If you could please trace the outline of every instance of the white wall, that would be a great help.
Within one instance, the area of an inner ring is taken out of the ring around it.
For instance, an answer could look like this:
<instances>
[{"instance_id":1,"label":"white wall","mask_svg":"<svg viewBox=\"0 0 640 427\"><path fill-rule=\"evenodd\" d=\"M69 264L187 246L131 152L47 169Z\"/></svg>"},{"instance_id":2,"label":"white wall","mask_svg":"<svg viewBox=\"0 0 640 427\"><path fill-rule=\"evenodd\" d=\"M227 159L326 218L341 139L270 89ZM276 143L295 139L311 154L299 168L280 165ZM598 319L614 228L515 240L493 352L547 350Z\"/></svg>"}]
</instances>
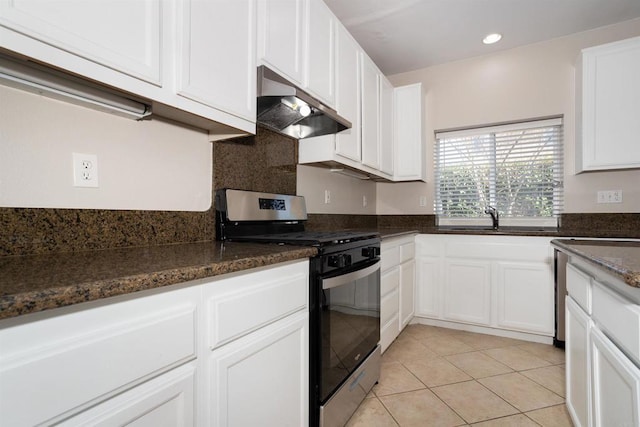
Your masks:
<instances>
[{"instance_id":1,"label":"white wall","mask_svg":"<svg viewBox=\"0 0 640 427\"><path fill-rule=\"evenodd\" d=\"M308 212L320 214L330 213L335 214L376 214L376 186L374 182L354 178L331 172L327 168L297 165L297 194L305 197ZM325 190L331 191L330 204L325 204ZM363 207L363 195L367 200L367 206Z\"/></svg>"},{"instance_id":2,"label":"white wall","mask_svg":"<svg viewBox=\"0 0 640 427\"><path fill-rule=\"evenodd\" d=\"M153 120L138 122L58 101L0 85L0 207L121 209L132 210L166 210L205 211L211 206L212 172L212 147L205 132ZM73 188L72 152L97 154L99 169L99 188Z\"/></svg>"},{"instance_id":3,"label":"white wall","mask_svg":"<svg viewBox=\"0 0 640 427\"><path fill-rule=\"evenodd\" d=\"M636 19L619 24L554 40L475 58L431 67L389 77L394 86L422 82L425 93L425 119L428 171L427 184L390 184L382 183L377 185L377 214L420 214L433 213L434 188L433 171L434 130L540 117L560 114L564 114L565 162L565 213L592 212L640 212L640 170L574 174L575 132L575 62L582 48L640 35L640 20ZM617 190L623 190L623 204L596 204L596 190ZM427 208L419 208L419 197L422 193L428 196Z\"/></svg>"}]
</instances>

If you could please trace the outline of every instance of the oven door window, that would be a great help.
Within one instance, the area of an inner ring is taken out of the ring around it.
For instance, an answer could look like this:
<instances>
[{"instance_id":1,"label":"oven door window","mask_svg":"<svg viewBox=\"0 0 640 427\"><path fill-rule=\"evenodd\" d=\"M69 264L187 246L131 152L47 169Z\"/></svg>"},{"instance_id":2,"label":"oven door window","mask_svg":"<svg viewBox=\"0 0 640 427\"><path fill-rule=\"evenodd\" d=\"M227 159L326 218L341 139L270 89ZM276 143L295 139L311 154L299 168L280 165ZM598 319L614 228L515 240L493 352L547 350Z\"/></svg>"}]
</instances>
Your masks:
<instances>
[{"instance_id":1,"label":"oven door window","mask_svg":"<svg viewBox=\"0 0 640 427\"><path fill-rule=\"evenodd\" d=\"M320 395L322 402L347 378L378 344L380 333L380 281L379 260L363 268L346 274L322 279L321 318L321 335L322 339L321 352L321 386Z\"/></svg>"}]
</instances>

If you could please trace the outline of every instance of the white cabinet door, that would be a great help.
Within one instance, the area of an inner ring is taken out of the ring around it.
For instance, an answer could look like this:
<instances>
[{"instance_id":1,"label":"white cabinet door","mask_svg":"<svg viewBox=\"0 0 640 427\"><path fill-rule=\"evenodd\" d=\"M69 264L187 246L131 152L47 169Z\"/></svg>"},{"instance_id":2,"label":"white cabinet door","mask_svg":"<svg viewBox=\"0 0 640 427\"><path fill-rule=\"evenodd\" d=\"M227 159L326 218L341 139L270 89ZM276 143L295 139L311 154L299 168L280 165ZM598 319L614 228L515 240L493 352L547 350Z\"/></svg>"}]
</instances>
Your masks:
<instances>
[{"instance_id":1,"label":"white cabinet door","mask_svg":"<svg viewBox=\"0 0 640 427\"><path fill-rule=\"evenodd\" d=\"M415 315L420 316L438 318L442 316L442 306L443 296L440 291L442 262L439 258L431 257L417 257L417 263L416 304L416 310Z\"/></svg>"},{"instance_id":2,"label":"white cabinet door","mask_svg":"<svg viewBox=\"0 0 640 427\"><path fill-rule=\"evenodd\" d=\"M60 1L2 0L0 4L0 36L2 47L93 79L113 83L121 78L114 74L122 73L139 80L157 85L161 85L161 0L143 0L131 2L103 0L91 1L76 0Z\"/></svg>"},{"instance_id":3,"label":"white cabinet door","mask_svg":"<svg viewBox=\"0 0 640 427\"><path fill-rule=\"evenodd\" d=\"M370 58L363 51L361 54L362 102L362 124L361 122L362 130L361 140L362 146L362 163L367 166L378 169L380 156L379 149L379 103L380 98L379 93L380 86L378 69Z\"/></svg>"},{"instance_id":4,"label":"white cabinet door","mask_svg":"<svg viewBox=\"0 0 640 427\"><path fill-rule=\"evenodd\" d=\"M381 74L380 79L380 128L379 137L380 149L379 170L384 173L392 176L394 169L394 140L393 136L394 130L393 120L394 96L394 88L385 76Z\"/></svg>"},{"instance_id":5,"label":"white cabinet door","mask_svg":"<svg viewBox=\"0 0 640 427\"><path fill-rule=\"evenodd\" d=\"M179 95L205 105L227 112L254 122L256 114L256 76L255 43L256 7L255 0L206 0L179 0L178 39L179 72L176 91Z\"/></svg>"},{"instance_id":6,"label":"white cabinet door","mask_svg":"<svg viewBox=\"0 0 640 427\"><path fill-rule=\"evenodd\" d=\"M593 426L640 426L640 369L635 365L597 328L591 328L591 341L593 372L592 383L593 395Z\"/></svg>"},{"instance_id":7,"label":"white cabinet door","mask_svg":"<svg viewBox=\"0 0 640 427\"><path fill-rule=\"evenodd\" d=\"M196 358L198 342L196 338L197 308L200 293L197 286L139 296L132 294L105 305L93 304L88 307L84 304L63 308L41 321L29 321L15 326L0 328L0 419L2 424L14 426L23 425L50 424L104 401L113 395Z\"/></svg>"},{"instance_id":8,"label":"white cabinet door","mask_svg":"<svg viewBox=\"0 0 640 427\"><path fill-rule=\"evenodd\" d=\"M306 55L307 59L306 74L307 72L306 86L308 90L330 106L335 106L335 55L337 19L322 0L309 0L307 24L308 32Z\"/></svg>"},{"instance_id":9,"label":"white cabinet door","mask_svg":"<svg viewBox=\"0 0 640 427\"><path fill-rule=\"evenodd\" d=\"M415 260L410 260L400 265L400 309L399 330L401 331L410 321L414 317L415 281Z\"/></svg>"},{"instance_id":10,"label":"white cabinet door","mask_svg":"<svg viewBox=\"0 0 640 427\"><path fill-rule=\"evenodd\" d=\"M156 427L195 426L195 392L196 374L195 361L160 376L88 410L57 425L64 426L89 426L106 427L111 426Z\"/></svg>"},{"instance_id":11,"label":"white cabinet door","mask_svg":"<svg viewBox=\"0 0 640 427\"><path fill-rule=\"evenodd\" d=\"M491 310L491 266L489 262L472 260L452 259L444 262L446 279L444 319L458 321L490 326L491 320L490 316Z\"/></svg>"},{"instance_id":12,"label":"white cabinet door","mask_svg":"<svg viewBox=\"0 0 640 427\"><path fill-rule=\"evenodd\" d=\"M344 26L338 24L337 39L336 72L336 108L338 113L352 123L352 128L348 129L336 134L336 141L335 152L339 155L360 162L361 156L360 87L360 76L359 67L360 47L348 32Z\"/></svg>"},{"instance_id":13,"label":"white cabinet door","mask_svg":"<svg viewBox=\"0 0 640 427\"><path fill-rule=\"evenodd\" d=\"M382 353L383 353L399 334L399 308L400 304L399 299L400 272L398 266L394 266L381 274L381 310L380 317L381 323L380 340Z\"/></svg>"},{"instance_id":14,"label":"white cabinet door","mask_svg":"<svg viewBox=\"0 0 640 427\"><path fill-rule=\"evenodd\" d=\"M258 0L258 60L283 76L302 86L304 78L304 52L307 29L305 27L305 19L307 0ZM228 39L236 32L232 32L224 39Z\"/></svg>"},{"instance_id":15,"label":"white cabinet door","mask_svg":"<svg viewBox=\"0 0 640 427\"><path fill-rule=\"evenodd\" d=\"M587 315L575 302L570 296L566 298L566 369L567 373L566 392L566 402L567 408L575 425L579 427L591 426L591 404L590 400L591 386L591 361L589 348L591 321Z\"/></svg>"},{"instance_id":16,"label":"white cabinet door","mask_svg":"<svg viewBox=\"0 0 640 427\"><path fill-rule=\"evenodd\" d=\"M308 313L300 312L250 334L212 352L209 359L210 371L211 402L210 417L212 426L288 426L295 427L308 425Z\"/></svg>"},{"instance_id":17,"label":"white cabinet door","mask_svg":"<svg viewBox=\"0 0 640 427\"><path fill-rule=\"evenodd\" d=\"M550 265L543 263L497 262L497 277L497 320L498 326L511 329L548 335L552 335L554 331L554 294L552 270Z\"/></svg>"},{"instance_id":18,"label":"white cabinet door","mask_svg":"<svg viewBox=\"0 0 640 427\"><path fill-rule=\"evenodd\" d=\"M423 167L425 160L422 122L423 118L423 97L421 83L394 88L394 151L395 155L394 162L394 180L400 181L407 180L425 180Z\"/></svg>"},{"instance_id":19,"label":"white cabinet door","mask_svg":"<svg viewBox=\"0 0 640 427\"><path fill-rule=\"evenodd\" d=\"M578 113L577 132L578 137L576 166L577 172L593 170L636 168L640 167L640 147L637 142L640 131L640 78L640 37L585 49L582 53L581 64L578 64L578 102L582 102L575 108Z\"/></svg>"}]
</instances>

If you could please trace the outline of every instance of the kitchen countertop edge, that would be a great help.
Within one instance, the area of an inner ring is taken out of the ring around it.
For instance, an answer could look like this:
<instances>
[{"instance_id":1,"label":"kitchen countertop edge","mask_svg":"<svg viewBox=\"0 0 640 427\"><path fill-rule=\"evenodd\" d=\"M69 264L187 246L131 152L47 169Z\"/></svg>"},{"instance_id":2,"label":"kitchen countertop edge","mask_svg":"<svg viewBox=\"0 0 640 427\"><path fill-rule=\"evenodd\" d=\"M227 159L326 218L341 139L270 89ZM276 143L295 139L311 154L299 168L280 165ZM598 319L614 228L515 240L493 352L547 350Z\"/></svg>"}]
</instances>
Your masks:
<instances>
[{"instance_id":1,"label":"kitchen countertop edge","mask_svg":"<svg viewBox=\"0 0 640 427\"><path fill-rule=\"evenodd\" d=\"M312 257L317 254L317 249L312 247L285 246L262 244L233 243L224 245L218 242L210 242L211 248L202 249L208 242L200 243L143 248L122 249L60 254L67 260L77 257L76 268L80 269L87 256L109 256L115 254L114 259L121 261L129 252L131 256L141 255L143 265L121 275L116 272L105 277L87 278L81 275L75 280L73 272L66 277L61 272L53 272L50 280L45 271L41 278L32 278L32 283L21 283L12 287L10 282L0 280L0 320L72 305L158 288L164 287L270 265ZM25 275L35 275L29 270L30 264L20 265L25 260L37 265L46 265L44 259L56 260L56 254L44 256L16 257L7 257L0 260L0 272L4 272L7 265L15 264L16 276L21 269ZM170 251L169 261L163 260L160 267L155 267L157 260L153 259L155 251L161 248ZM186 256L179 253L181 247L187 252L197 249L193 262L185 261ZM231 247L237 249L238 254L225 256L225 248ZM179 251L175 261L176 265L171 265L171 255L175 255ZM148 266L144 265L144 257L152 259ZM48 287L44 282L49 280L52 283ZM108 260L101 263L101 267L109 263Z\"/></svg>"},{"instance_id":2,"label":"kitchen countertop edge","mask_svg":"<svg viewBox=\"0 0 640 427\"><path fill-rule=\"evenodd\" d=\"M640 271L634 267L625 264L615 263L612 259L585 249L579 250L587 244L597 246L605 247L611 245L612 241L591 240L555 239L551 241L552 246L570 255L577 256L621 279L626 284L635 288L640 288ZM618 245L623 242L616 242ZM634 242L626 242L630 244Z\"/></svg>"}]
</instances>

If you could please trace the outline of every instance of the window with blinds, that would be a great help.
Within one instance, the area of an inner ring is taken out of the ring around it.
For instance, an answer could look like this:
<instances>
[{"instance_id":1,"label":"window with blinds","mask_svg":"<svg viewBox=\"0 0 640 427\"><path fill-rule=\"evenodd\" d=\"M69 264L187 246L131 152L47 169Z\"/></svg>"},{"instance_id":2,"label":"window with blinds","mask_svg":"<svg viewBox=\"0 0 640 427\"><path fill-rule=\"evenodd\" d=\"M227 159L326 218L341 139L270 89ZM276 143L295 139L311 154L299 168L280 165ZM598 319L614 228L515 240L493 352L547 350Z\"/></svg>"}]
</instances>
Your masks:
<instances>
[{"instance_id":1,"label":"window with blinds","mask_svg":"<svg viewBox=\"0 0 640 427\"><path fill-rule=\"evenodd\" d=\"M500 212L500 225L547 226L557 226L557 220L563 208L563 131L561 117L524 122L452 131L436 132L435 161L435 184L436 188L435 207L439 225L468 225L485 223L488 219L484 208L494 206Z\"/></svg>"}]
</instances>

